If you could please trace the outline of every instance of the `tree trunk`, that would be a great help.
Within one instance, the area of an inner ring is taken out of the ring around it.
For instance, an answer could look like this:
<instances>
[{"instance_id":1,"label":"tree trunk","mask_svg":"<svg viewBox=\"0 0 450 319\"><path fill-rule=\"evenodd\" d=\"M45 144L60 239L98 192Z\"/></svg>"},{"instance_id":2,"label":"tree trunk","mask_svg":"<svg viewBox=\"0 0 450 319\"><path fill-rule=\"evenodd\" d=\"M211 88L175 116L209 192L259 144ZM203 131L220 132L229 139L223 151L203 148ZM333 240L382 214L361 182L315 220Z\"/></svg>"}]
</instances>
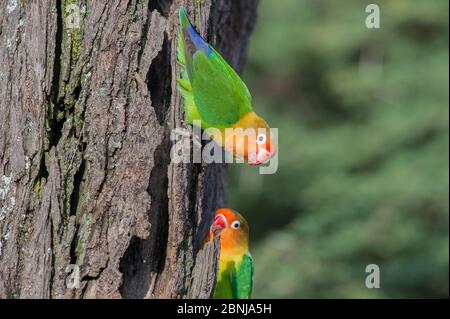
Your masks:
<instances>
[{"instance_id":1,"label":"tree trunk","mask_svg":"<svg viewBox=\"0 0 450 319\"><path fill-rule=\"evenodd\" d=\"M178 7L184 4L197 28L238 70L242 67L249 34L255 20L257 0L149 0L115 0L111 1L67 0L28 1L3 0L0 6L0 298L208 298L214 286L217 260L217 242L200 251L198 245L216 208L225 205L225 172L222 164L173 164L170 159L170 133L173 128L184 126L182 101L177 89L178 68L176 62ZM77 8L81 16L77 27Z\"/></svg>"}]
</instances>

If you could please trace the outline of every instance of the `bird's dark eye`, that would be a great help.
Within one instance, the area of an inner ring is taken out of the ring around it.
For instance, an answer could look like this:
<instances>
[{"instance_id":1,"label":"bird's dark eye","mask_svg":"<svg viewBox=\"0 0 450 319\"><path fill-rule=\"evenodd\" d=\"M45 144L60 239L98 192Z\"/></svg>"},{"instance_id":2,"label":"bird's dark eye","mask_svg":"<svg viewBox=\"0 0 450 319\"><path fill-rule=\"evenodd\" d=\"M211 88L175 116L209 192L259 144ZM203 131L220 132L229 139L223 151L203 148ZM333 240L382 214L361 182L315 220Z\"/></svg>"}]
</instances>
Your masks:
<instances>
[{"instance_id":1,"label":"bird's dark eye","mask_svg":"<svg viewBox=\"0 0 450 319\"><path fill-rule=\"evenodd\" d=\"M232 222L231 227L234 229L238 229L240 226L240 222L236 220Z\"/></svg>"},{"instance_id":2,"label":"bird's dark eye","mask_svg":"<svg viewBox=\"0 0 450 319\"><path fill-rule=\"evenodd\" d=\"M260 134L259 136L258 134L257 140L257 144L261 145L265 143L266 141L266 135L262 134Z\"/></svg>"}]
</instances>

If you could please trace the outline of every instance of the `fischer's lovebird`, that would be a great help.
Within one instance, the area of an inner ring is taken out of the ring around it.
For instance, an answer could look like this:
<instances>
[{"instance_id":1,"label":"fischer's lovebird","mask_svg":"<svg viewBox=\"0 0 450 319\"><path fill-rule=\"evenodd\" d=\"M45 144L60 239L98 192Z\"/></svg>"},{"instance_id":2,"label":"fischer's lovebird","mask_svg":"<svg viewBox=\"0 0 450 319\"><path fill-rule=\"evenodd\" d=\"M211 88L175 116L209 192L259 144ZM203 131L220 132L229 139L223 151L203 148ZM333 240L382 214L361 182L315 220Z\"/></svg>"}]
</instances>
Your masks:
<instances>
[{"instance_id":1,"label":"fischer's lovebird","mask_svg":"<svg viewBox=\"0 0 450 319\"><path fill-rule=\"evenodd\" d=\"M214 298L219 299L248 299L251 297L253 281L253 260L249 251L249 228L245 219L236 211L227 208L223 208L216 211L214 222L210 227L210 231L204 242L212 241L216 236L220 236L220 246L219 267L216 285L214 293Z\"/></svg>"},{"instance_id":2,"label":"fischer's lovebird","mask_svg":"<svg viewBox=\"0 0 450 319\"><path fill-rule=\"evenodd\" d=\"M193 121L201 121L201 129L217 128L219 133L209 135L218 144L238 158L242 159L251 165L257 165L265 162L276 154L276 146L270 137L270 129L266 121L256 114L253 110L251 102L251 96L246 85L228 63L222 58L220 54L201 37L191 24L184 8L179 9L178 62L181 70L177 85L184 99L185 116L187 124L194 124ZM227 128L234 129L235 134L226 134ZM251 134L240 134L243 131Z\"/></svg>"}]
</instances>

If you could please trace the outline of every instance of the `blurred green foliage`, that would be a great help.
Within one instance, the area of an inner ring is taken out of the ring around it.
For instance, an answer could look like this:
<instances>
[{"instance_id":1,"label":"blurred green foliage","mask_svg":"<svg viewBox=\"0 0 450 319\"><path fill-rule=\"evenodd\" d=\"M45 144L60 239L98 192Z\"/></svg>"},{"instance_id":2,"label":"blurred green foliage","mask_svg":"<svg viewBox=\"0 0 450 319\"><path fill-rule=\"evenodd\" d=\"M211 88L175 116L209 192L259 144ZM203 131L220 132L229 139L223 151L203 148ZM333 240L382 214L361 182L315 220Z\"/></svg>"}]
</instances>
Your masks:
<instances>
[{"instance_id":1,"label":"blurred green foliage","mask_svg":"<svg viewBox=\"0 0 450 319\"><path fill-rule=\"evenodd\" d=\"M247 68L244 78L251 90L256 111L268 120L271 126L279 128L279 169L275 175L258 175L258 169L242 165L230 165L229 205L244 214L250 222L253 255L255 260L254 297L293 298L367 298L448 297L449 247L449 187L448 2L440 0L420 1L411 0L377 1L381 11L381 29L367 29L365 25L367 1L261 0L257 25L251 42ZM372 263L379 264L381 272L381 289L365 288L365 266Z\"/></svg>"}]
</instances>

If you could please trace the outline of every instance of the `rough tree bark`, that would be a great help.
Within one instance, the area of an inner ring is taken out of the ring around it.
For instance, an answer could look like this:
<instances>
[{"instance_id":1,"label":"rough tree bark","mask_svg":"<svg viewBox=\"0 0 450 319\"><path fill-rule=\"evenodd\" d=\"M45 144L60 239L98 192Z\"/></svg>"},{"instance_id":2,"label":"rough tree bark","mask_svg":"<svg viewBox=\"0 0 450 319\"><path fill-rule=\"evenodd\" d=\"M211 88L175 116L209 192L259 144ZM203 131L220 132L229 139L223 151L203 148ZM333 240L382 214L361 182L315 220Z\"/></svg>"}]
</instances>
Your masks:
<instances>
[{"instance_id":1,"label":"rough tree bark","mask_svg":"<svg viewBox=\"0 0 450 319\"><path fill-rule=\"evenodd\" d=\"M170 129L183 126L182 102L176 88L177 67L176 56L177 10L180 5L185 5L199 30L239 71L242 67L248 38L255 19L257 0L112 0L56 0L36 1L5 0L0 2L0 298L205 298L210 296L215 276L217 244L199 252L198 243L215 209L225 204L225 174L223 165L170 163ZM67 22L73 20L71 4L80 8L80 28L75 28ZM79 286L67 285L78 268L81 281Z\"/></svg>"}]
</instances>

